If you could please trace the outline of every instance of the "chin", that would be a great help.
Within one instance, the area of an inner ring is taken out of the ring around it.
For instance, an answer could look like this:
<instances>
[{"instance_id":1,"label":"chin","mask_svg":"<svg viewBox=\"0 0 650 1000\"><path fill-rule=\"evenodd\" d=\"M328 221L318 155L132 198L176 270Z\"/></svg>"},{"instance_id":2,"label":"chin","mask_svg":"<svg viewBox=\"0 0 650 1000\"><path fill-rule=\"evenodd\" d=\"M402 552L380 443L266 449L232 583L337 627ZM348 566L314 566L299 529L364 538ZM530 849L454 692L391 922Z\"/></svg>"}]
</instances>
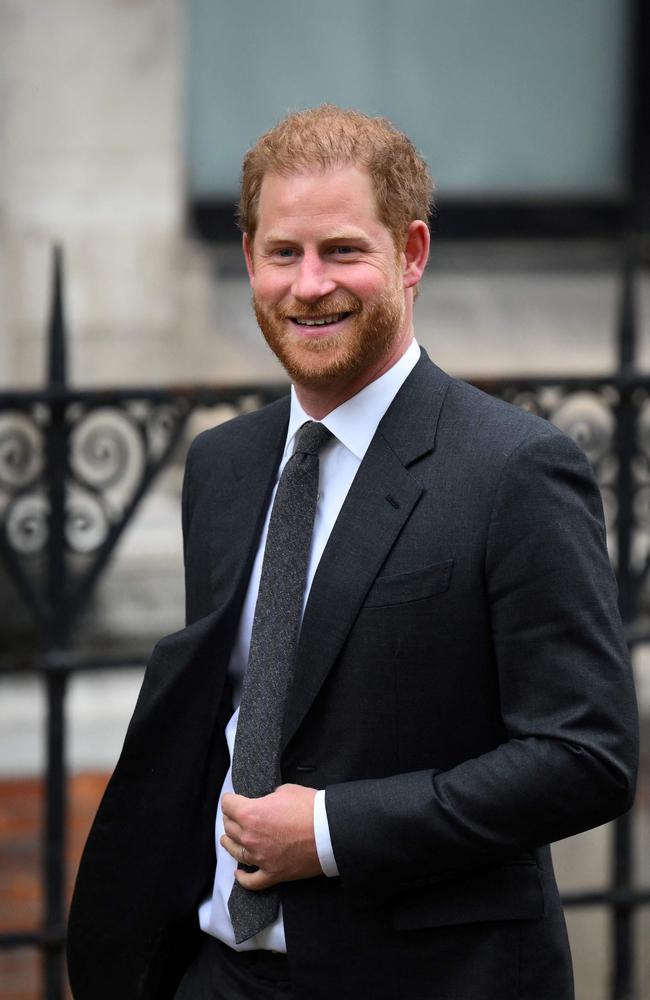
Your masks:
<instances>
[{"instance_id":1,"label":"chin","mask_svg":"<svg viewBox=\"0 0 650 1000\"><path fill-rule=\"evenodd\" d=\"M348 352L340 347L327 349L321 344L318 350L289 348L285 345L269 345L293 382L311 388L326 387L331 385L340 379L342 375L351 375L353 366Z\"/></svg>"}]
</instances>

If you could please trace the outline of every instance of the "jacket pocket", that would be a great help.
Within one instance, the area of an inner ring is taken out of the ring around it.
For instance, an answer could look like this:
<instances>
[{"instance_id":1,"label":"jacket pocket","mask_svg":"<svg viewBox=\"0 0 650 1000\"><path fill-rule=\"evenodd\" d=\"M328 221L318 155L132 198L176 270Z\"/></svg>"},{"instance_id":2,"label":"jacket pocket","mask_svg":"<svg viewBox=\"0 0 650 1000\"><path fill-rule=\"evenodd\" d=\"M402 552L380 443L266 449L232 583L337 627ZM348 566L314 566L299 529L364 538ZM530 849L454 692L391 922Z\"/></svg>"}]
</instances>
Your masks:
<instances>
[{"instance_id":1,"label":"jacket pocket","mask_svg":"<svg viewBox=\"0 0 650 1000\"><path fill-rule=\"evenodd\" d=\"M450 582L454 560L450 559L412 572L377 577L365 600L364 607L380 607L420 600L447 591Z\"/></svg>"},{"instance_id":2,"label":"jacket pocket","mask_svg":"<svg viewBox=\"0 0 650 1000\"><path fill-rule=\"evenodd\" d=\"M534 861L522 861L499 867L479 870L410 891L393 902L393 924L396 929L402 930L448 926L489 921L515 921L540 919L544 912L544 899L539 868Z\"/></svg>"}]
</instances>

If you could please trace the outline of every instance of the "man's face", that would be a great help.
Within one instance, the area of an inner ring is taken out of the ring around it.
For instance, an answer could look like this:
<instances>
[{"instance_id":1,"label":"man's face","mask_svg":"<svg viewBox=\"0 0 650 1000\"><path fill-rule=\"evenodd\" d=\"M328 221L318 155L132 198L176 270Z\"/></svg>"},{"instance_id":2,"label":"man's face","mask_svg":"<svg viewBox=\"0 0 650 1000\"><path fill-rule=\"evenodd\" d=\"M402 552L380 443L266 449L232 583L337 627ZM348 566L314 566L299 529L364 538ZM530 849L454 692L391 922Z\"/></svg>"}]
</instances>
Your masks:
<instances>
[{"instance_id":1,"label":"man's face","mask_svg":"<svg viewBox=\"0 0 650 1000\"><path fill-rule=\"evenodd\" d=\"M378 220L370 177L365 170L350 166L331 171L291 176L268 173L263 179L259 204L258 224L253 245L244 240L257 320L268 343L294 382L314 390L362 380L370 381L401 354L411 337L402 281L401 255L396 250L390 231Z\"/></svg>"}]
</instances>

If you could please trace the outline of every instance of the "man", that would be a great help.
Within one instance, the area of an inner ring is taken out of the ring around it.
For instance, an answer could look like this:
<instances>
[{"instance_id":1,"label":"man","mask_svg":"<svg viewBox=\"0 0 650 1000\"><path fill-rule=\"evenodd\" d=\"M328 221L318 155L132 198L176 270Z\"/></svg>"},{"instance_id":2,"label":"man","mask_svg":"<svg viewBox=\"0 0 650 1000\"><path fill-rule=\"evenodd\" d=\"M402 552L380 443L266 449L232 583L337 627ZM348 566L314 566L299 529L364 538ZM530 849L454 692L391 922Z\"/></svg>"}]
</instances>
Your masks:
<instances>
[{"instance_id":1,"label":"man","mask_svg":"<svg viewBox=\"0 0 650 1000\"><path fill-rule=\"evenodd\" d=\"M76 1000L203 1000L271 997L399 1000L570 1000L573 990L566 933L547 844L611 819L630 806L637 749L633 688L606 551L599 496L583 453L549 424L451 379L431 363L413 339L413 300L429 254L430 175L408 139L385 121L328 106L292 115L260 139L244 162L241 210L244 249L258 325L293 380L292 397L200 435L188 457L183 499L188 627L156 647L122 754L84 853L70 923L70 973Z\"/></svg>"}]
</instances>

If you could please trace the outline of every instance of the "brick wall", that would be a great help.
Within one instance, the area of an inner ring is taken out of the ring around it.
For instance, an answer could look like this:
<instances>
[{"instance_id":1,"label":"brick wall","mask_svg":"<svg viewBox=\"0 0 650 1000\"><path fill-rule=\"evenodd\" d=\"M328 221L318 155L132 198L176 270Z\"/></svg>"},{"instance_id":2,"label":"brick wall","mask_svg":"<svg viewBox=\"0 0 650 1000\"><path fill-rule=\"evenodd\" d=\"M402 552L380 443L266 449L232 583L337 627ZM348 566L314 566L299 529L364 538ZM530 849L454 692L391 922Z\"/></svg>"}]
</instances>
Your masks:
<instances>
[{"instance_id":1,"label":"brick wall","mask_svg":"<svg viewBox=\"0 0 650 1000\"><path fill-rule=\"evenodd\" d=\"M41 926L43 903L40 880L42 859L41 834L44 805L44 782L40 779L0 780L0 932L32 930ZM71 777L69 785L68 846L67 859L67 890L69 899L82 849L99 802L108 780L108 774L86 773ZM36 948L0 950L0 1000L42 1000L41 954Z\"/></svg>"}]
</instances>

